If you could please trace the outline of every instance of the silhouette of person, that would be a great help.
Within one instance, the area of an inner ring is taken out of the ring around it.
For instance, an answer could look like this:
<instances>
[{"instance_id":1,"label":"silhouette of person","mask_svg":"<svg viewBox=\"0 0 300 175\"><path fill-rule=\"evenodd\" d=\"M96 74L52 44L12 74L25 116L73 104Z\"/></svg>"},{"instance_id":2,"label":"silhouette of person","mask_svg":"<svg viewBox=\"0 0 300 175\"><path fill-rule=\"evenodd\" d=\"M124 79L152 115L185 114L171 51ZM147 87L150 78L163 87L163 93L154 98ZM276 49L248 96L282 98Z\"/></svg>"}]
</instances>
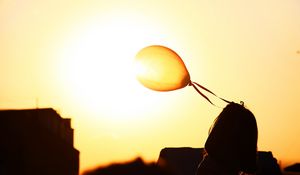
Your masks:
<instances>
[{"instance_id":1,"label":"silhouette of person","mask_svg":"<svg viewBox=\"0 0 300 175\"><path fill-rule=\"evenodd\" d=\"M250 175L255 173L256 169L257 143L258 132L256 120L252 112L245 108L243 104L242 105L232 102L227 105L215 120L209 131L209 135L205 143L204 149L205 151L203 158L198 167L196 175Z\"/></svg>"},{"instance_id":2,"label":"silhouette of person","mask_svg":"<svg viewBox=\"0 0 300 175\"><path fill-rule=\"evenodd\" d=\"M135 159L135 160L123 163L114 163L110 165L103 167L96 168L95 170L85 172L84 175L172 175L174 174L170 171L154 163L151 163L147 164L140 158Z\"/></svg>"}]
</instances>

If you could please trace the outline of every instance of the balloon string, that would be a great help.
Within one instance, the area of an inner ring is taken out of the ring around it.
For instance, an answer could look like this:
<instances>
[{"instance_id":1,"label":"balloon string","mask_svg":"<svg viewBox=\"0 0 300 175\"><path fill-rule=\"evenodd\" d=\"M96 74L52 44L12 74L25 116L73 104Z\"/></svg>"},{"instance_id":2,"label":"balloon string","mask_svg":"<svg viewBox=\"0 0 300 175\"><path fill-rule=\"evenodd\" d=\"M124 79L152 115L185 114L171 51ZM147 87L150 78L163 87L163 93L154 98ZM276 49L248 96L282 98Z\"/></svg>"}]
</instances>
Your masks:
<instances>
[{"instance_id":1,"label":"balloon string","mask_svg":"<svg viewBox=\"0 0 300 175\"><path fill-rule=\"evenodd\" d=\"M216 106L215 104L211 102L211 100L200 91L195 85L196 85L202 89L208 92L217 97L225 102L229 103L231 102L227 100L218 96L214 93L208 89L201 85L195 82L193 82L191 81L189 85L189 86L193 86L194 89L203 97L209 102L213 105Z\"/></svg>"},{"instance_id":2,"label":"balloon string","mask_svg":"<svg viewBox=\"0 0 300 175\"><path fill-rule=\"evenodd\" d=\"M191 82L195 84L206 91L212 94L225 102L229 103L231 102L225 99L220 97L208 89L201 85L196 82Z\"/></svg>"},{"instance_id":3,"label":"balloon string","mask_svg":"<svg viewBox=\"0 0 300 175\"><path fill-rule=\"evenodd\" d=\"M202 93L192 82L190 85L193 86L194 89L203 97L209 102L213 105L215 106L215 104L211 102L209 98Z\"/></svg>"}]
</instances>

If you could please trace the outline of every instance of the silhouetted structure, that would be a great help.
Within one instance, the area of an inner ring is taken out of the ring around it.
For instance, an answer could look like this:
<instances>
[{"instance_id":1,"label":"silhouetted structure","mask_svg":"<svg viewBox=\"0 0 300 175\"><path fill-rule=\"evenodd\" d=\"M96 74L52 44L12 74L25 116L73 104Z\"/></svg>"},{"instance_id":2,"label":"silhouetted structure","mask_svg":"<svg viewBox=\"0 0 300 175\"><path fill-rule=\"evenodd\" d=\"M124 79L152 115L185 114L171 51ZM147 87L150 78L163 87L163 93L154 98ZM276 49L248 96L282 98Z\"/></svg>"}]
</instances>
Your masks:
<instances>
[{"instance_id":1,"label":"silhouetted structure","mask_svg":"<svg viewBox=\"0 0 300 175\"><path fill-rule=\"evenodd\" d=\"M257 157L257 175L280 175L282 174L276 158L274 158L272 152L268 151L268 152L263 151L259 151Z\"/></svg>"},{"instance_id":2,"label":"silhouetted structure","mask_svg":"<svg viewBox=\"0 0 300 175\"><path fill-rule=\"evenodd\" d=\"M166 148L162 149L159 156L158 163L159 165L164 166L169 169L177 175L195 175L196 171L197 171L197 167L202 159L203 154L205 149L201 148L193 148L183 147L181 148ZM257 161L257 170L256 174L259 175L280 175L282 174L276 160L273 156L271 152L266 152L260 151L258 152Z\"/></svg>"},{"instance_id":3,"label":"silhouetted structure","mask_svg":"<svg viewBox=\"0 0 300 175\"><path fill-rule=\"evenodd\" d=\"M300 163L296 163L294 164L289 166L285 168L284 167L284 171L291 172L300 172Z\"/></svg>"},{"instance_id":4,"label":"silhouetted structure","mask_svg":"<svg viewBox=\"0 0 300 175\"><path fill-rule=\"evenodd\" d=\"M140 158L135 159L135 160L123 163L114 163L110 165L103 167L99 167L94 170L88 171L83 174L87 175L174 175L166 169L159 166L156 165L158 164L152 163L147 164Z\"/></svg>"},{"instance_id":5,"label":"silhouetted structure","mask_svg":"<svg viewBox=\"0 0 300 175\"><path fill-rule=\"evenodd\" d=\"M183 147L181 148L165 148L161 150L158 161L157 160L158 165L163 166L169 169L174 173L177 175L195 175L196 173L197 168L201 160L202 160L204 148L195 148Z\"/></svg>"},{"instance_id":6,"label":"silhouetted structure","mask_svg":"<svg viewBox=\"0 0 300 175\"><path fill-rule=\"evenodd\" d=\"M70 119L64 119L54 110L50 108L44 109L11 110L4 110L0 111L0 172L1 175L15 174L22 175L69 175L77 175L79 170L79 152L73 146L73 129L71 128Z\"/></svg>"}]
</instances>

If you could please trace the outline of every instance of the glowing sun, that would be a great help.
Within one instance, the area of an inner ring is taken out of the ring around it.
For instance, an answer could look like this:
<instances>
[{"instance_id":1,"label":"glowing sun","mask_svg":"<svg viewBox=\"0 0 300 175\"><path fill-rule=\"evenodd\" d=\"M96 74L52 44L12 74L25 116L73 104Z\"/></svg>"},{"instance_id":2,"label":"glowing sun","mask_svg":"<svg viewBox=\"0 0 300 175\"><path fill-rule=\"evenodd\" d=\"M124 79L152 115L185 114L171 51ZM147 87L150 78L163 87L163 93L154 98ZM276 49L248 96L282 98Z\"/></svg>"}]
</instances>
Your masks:
<instances>
[{"instance_id":1,"label":"glowing sun","mask_svg":"<svg viewBox=\"0 0 300 175\"><path fill-rule=\"evenodd\" d=\"M151 44L158 42L163 43L163 36L158 28L152 27L155 25L145 24L140 18L124 17L113 17L98 19L94 19L84 23L76 27L77 29L72 32L63 43L62 51L60 53L61 66L59 72L59 76L61 76L61 80L70 95L77 101L80 106L107 116L111 117L123 118L127 119L138 117L143 113L150 112L153 108L158 107L162 100L160 95L141 86L138 82L134 73L133 61L136 54L144 45Z\"/></svg>"}]
</instances>

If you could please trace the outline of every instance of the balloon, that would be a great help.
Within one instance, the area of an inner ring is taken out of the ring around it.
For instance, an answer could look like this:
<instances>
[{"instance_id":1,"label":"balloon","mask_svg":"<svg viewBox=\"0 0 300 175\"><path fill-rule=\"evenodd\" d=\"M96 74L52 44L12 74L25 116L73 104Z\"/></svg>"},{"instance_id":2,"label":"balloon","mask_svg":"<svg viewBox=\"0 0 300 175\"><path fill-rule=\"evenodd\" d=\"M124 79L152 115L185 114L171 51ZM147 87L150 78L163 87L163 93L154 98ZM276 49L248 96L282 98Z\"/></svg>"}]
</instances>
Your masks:
<instances>
[{"instance_id":1,"label":"balloon","mask_svg":"<svg viewBox=\"0 0 300 175\"><path fill-rule=\"evenodd\" d=\"M140 50L136 56L135 61L137 73L137 78L141 84L150 89L157 91L170 91L182 88L190 84L190 76L188 71L184 63L178 54L169 48L159 45L153 45L144 48Z\"/></svg>"},{"instance_id":2,"label":"balloon","mask_svg":"<svg viewBox=\"0 0 300 175\"><path fill-rule=\"evenodd\" d=\"M220 97L208 89L201 85L196 82L191 81L189 73L184 63L178 54L174 51L167 47L159 45L153 45L144 48L140 50L136 56L135 61L137 74L137 78L141 84L150 89L158 91L170 91L180 89L186 87L187 85L191 86L204 98L213 105L214 105L208 97L201 92L198 88L199 88L217 97L225 102L230 103L230 101Z\"/></svg>"}]
</instances>

